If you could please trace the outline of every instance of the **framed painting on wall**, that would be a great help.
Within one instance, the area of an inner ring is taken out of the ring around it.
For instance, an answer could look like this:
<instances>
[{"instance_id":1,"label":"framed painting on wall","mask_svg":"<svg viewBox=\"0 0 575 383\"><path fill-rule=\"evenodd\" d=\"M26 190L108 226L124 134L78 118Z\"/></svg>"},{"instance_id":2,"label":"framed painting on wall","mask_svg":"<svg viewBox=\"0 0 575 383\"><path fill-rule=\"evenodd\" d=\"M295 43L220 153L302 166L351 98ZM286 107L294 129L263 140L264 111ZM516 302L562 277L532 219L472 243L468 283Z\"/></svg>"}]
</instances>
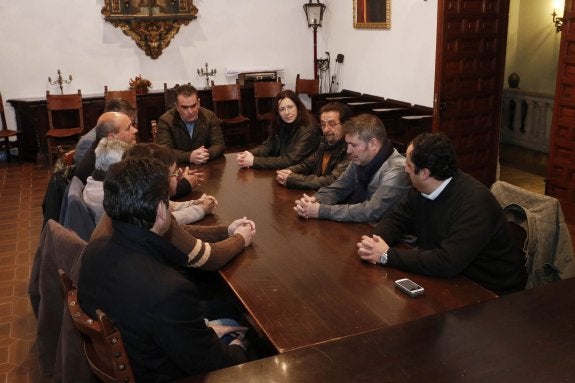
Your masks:
<instances>
[{"instance_id":1,"label":"framed painting on wall","mask_svg":"<svg viewBox=\"0 0 575 383\"><path fill-rule=\"evenodd\" d=\"M354 20L353 24L354 28L381 29L390 29L390 4L391 0L353 0L353 8Z\"/></svg>"}]
</instances>

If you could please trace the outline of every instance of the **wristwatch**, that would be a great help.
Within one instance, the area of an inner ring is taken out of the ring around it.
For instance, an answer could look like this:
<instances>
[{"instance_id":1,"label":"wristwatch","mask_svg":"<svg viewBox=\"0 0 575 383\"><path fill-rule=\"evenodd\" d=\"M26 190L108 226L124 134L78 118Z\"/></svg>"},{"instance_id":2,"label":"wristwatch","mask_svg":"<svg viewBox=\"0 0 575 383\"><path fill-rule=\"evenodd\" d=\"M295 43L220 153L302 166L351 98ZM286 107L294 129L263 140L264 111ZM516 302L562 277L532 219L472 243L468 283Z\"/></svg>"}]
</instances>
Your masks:
<instances>
[{"instance_id":1,"label":"wristwatch","mask_svg":"<svg viewBox=\"0 0 575 383\"><path fill-rule=\"evenodd\" d=\"M388 257L387 250L380 255L378 263L382 265L386 265L388 261Z\"/></svg>"}]
</instances>

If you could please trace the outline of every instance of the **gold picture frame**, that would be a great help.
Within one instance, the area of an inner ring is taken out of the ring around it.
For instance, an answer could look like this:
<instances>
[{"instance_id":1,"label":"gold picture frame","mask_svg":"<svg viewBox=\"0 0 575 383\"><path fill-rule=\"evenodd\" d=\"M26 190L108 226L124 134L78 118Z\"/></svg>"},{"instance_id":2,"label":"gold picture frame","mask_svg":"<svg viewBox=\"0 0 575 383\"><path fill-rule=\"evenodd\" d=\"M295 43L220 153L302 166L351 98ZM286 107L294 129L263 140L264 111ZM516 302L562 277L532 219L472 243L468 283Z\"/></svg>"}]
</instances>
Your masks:
<instances>
[{"instance_id":1,"label":"gold picture frame","mask_svg":"<svg viewBox=\"0 0 575 383\"><path fill-rule=\"evenodd\" d=\"M390 29L391 22L390 13L390 6L391 0L353 0L353 24L354 28L375 29Z\"/></svg>"},{"instance_id":2,"label":"gold picture frame","mask_svg":"<svg viewBox=\"0 0 575 383\"><path fill-rule=\"evenodd\" d=\"M191 21L197 18L198 9L193 5L193 0L105 0L105 4L101 11L106 20L122 30L124 34L132 38L145 53L153 59L158 58L170 43L172 39L178 32L181 25L187 25Z\"/></svg>"}]
</instances>

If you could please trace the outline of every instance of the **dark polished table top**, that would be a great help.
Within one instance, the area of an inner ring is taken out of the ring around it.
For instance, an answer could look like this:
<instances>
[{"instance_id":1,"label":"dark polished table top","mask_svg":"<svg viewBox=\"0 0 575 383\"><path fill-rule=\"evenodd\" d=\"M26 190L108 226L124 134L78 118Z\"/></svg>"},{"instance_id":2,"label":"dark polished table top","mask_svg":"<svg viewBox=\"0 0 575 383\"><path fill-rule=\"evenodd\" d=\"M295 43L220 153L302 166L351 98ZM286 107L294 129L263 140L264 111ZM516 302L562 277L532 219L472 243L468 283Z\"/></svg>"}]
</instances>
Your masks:
<instances>
[{"instance_id":1,"label":"dark polished table top","mask_svg":"<svg viewBox=\"0 0 575 383\"><path fill-rule=\"evenodd\" d=\"M494 294L465 278L443 279L420 276L361 262L356 252L356 244L362 234L371 234L372 227L367 224L342 223L324 220L299 218L293 210L294 201L301 196L302 191L286 189L275 182L275 171L267 170L240 169L235 162L235 154L228 154L224 157L197 168L205 172L208 179L201 187L201 191L215 196L220 201L214 217L208 218L208 222L228 223L245 215L256 222L257 230L255 242L223 269L221 274L243 306L252 323L260 333L280 353L410 321L441 312L495 298ZM412 299L394 288L394 280L407 276L424 287L425 295Z\"/></svg>"},{"instance_id":2,"label":"dark polished table top","mask_svg":"<svg viewBox=\"0 0 575 383\"><path fill-rule=\"evenodd\" d=\"M204 382L218 383L229 382L400 382L428 383L437 382L461 383L478 382L573 382L575 378L575 277L541 287L509 295L499 299L432 316L389 328L382 329L294 351L182 380L181 383Z\"/></svg>"}]
</instances>

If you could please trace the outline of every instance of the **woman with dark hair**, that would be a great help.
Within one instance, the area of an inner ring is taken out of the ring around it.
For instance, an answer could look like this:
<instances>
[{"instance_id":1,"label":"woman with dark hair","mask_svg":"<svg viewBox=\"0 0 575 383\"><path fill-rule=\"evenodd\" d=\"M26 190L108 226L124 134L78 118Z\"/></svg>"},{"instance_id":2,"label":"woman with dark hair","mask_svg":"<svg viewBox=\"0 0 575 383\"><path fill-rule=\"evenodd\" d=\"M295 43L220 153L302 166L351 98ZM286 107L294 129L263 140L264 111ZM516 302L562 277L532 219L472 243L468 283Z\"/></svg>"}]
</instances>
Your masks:
<instances>
[{"instance_id":1,"label":"woman with dark hair","mask_svg":"<svg viewBox=\"0 0 575 383\"><path fill-rule=\"evenodd\" d=\"M283 90L276 96L272 113L271 132L270 137L259 146L251 150L237 154L237 162L240 167L249 167L265 169L282 169L301 162L315 151L318 146L321 132L314 117L310 115L305 106L296 94L290 90Z\"/></svg>"}]
</instances>

